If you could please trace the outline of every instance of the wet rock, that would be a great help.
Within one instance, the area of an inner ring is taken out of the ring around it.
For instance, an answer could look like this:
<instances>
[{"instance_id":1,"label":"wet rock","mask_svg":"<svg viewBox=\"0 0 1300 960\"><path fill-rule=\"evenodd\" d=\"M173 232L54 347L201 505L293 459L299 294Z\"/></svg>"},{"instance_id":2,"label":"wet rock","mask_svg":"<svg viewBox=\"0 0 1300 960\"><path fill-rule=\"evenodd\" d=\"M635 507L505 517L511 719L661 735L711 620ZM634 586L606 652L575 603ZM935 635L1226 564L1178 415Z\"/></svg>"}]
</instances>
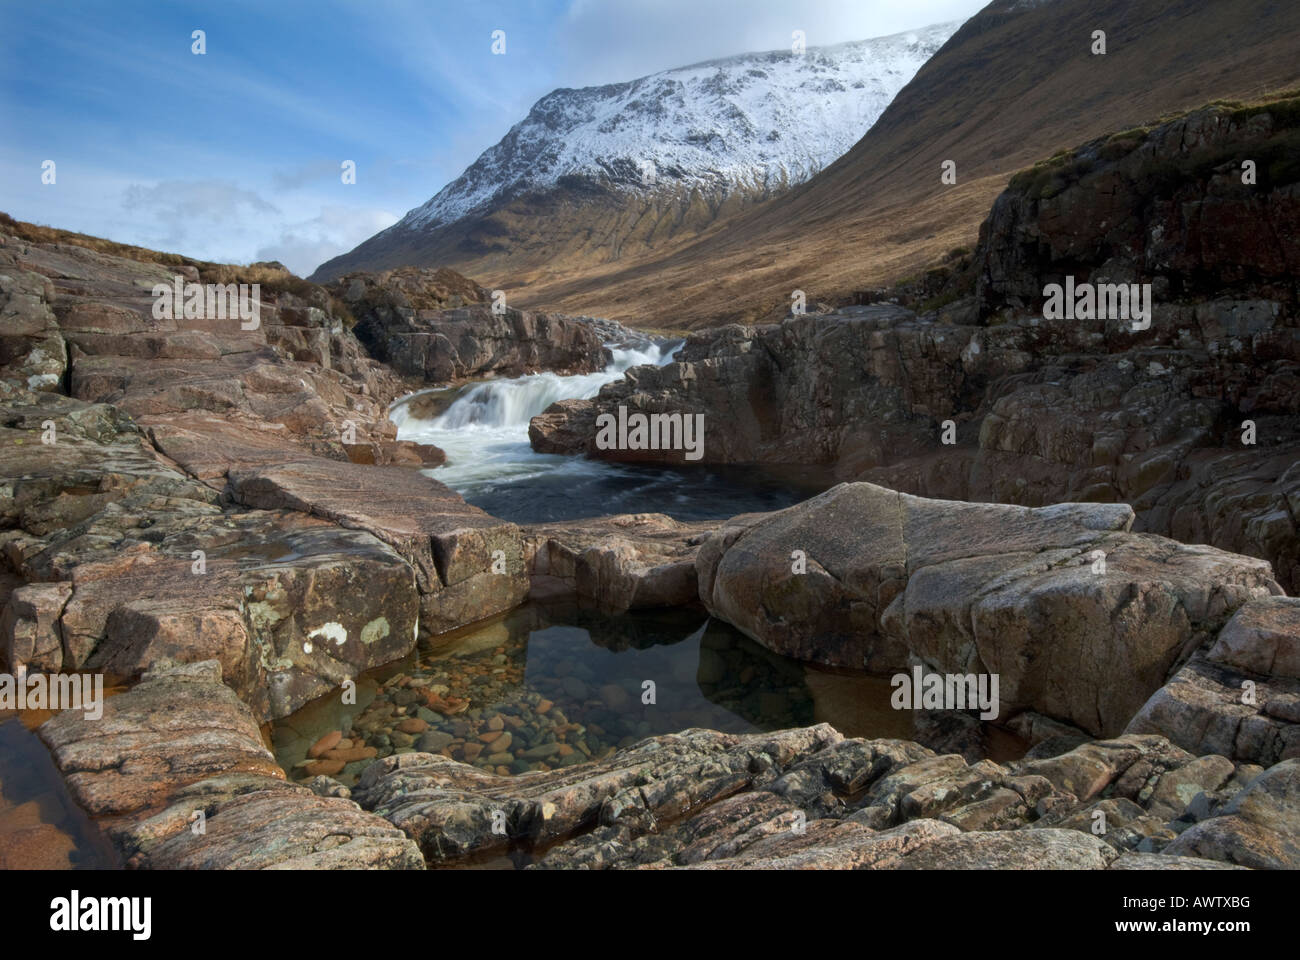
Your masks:
<instances>
[{"instance_id":1,"label":"wet rock","mask_svg":"<svg viewBox=\"0 0 1300 960\"><path fill-rule=\"evenodd\" d=\"M684 604L697 599L694 559L700 541L716 525L708 523L683 523L661 514L631 514L558 524L529 525L523 528L526 556L535 596L544 592L551 597L574 594L594 600L609 612Z\"/></svg>"},{"instance_id":2,"label":"wet rock","mask_svg":"<svg viewBox=\"0 0 1300 960\"><path fill-rule=\"evenodd\" d=\"M331 777L340 773L344 768L346 764L344 759L322 758L306 765L305 770L306 774L311 777L323 776Z\"/></svg>"},{"instance_id":3,"label":"wet rock","mask_svg":"<svg viewBox=\"0 0 1300 960\"><path fill-rule=\"evenodd\" d=\"M34 823L28 825L13 827L7 825L0 832L0 870L68 870L74 867L73 856L76 850L76 841L72 836L55 825L47 823Z\"/></svg>"},{"instance_id":4,"label":"wet rock","mask_svg":"<svg viewBox=\"0 0 1300 960\"><path fill-rule=\"evenodd\" d=\"M429 731L421 736L416 745L419 751L425 753L438 753L452 742L455 738L452 734L439 731Z\"/></svg>"},{"instance_id":5,"label":"wet rock","mask_svg":"<svg viewBox=\"0 0 1300 960\"><path fill-rule=\"evenodd\" d=\"M336 730L326 734L316 741L307 751L307 757L312 758L317 758L336 747L342 739L342 733Z\"/></svg>"}]
</instances>

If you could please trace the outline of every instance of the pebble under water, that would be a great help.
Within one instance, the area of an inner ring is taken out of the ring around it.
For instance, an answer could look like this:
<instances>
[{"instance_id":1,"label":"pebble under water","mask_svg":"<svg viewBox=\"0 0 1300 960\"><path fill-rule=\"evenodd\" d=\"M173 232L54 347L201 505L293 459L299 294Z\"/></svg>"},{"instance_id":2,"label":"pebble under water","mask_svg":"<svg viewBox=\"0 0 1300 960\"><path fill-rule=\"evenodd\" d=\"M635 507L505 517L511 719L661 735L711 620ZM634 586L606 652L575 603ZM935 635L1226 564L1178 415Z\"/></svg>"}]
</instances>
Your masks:
<instances>
[{"instance_id":1,"label":"pebble under water","mask_svg":"<svg viewBox=\"0 0 1300 960\"><path fill-rule=\"evenodd\" d=\"M912 716L889 707L889 679L812 666L775 655L698 607L609 615L571 602L543 604L533 602L492 621L460 631L360 679L355 705L344 704L337 691L274 723L273 741L278 762L298 780L325 773L350 786L375 758L415 750L442 754L503 775L558 768L604 756L647 737L699 726L738 734L829 722L847 736L909 737Z\"/></svg>"}]
</instances>

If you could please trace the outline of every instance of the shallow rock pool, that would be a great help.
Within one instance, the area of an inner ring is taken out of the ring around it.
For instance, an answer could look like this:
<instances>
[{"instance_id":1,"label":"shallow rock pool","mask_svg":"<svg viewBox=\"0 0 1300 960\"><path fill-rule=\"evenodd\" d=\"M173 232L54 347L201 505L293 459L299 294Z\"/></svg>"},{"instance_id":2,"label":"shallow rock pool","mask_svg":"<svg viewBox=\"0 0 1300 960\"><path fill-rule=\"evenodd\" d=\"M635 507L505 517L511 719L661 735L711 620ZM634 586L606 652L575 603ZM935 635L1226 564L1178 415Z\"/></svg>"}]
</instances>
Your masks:
<instances>
[{"instance_id":1,"label":"shallow rock pool","mask_svg":"<svg viewBox=\"0 0 1300 960\"><path fill-rule=\"evenodd\" d=\"M71 797L46 748L29 728L49 715L26 716L5 712L0 714L0 869L104 869L120 865L107 839Z\"/></svg>"},{"instance_id":2,"label":"shallow rock pool","mask_svg":"<svg viewBox=\"0 0 1300 960\"><path fill-rule=\"evenodd\" d=\"M352 786L363 769L379 757L415 750L442 754L502 774L553 769L605 756L645 737L699 727L744 734L828 721L847 736L907 738L912 735L912 716L891 708L889 679L811 666L774 655L697 607L612 616L572 603L528 604L501 618L440 638L440 643L362 677L352 704L337 690L273 725L272 738L278 762L297 780L323 773Z\"/></svg>"}]
</instances>

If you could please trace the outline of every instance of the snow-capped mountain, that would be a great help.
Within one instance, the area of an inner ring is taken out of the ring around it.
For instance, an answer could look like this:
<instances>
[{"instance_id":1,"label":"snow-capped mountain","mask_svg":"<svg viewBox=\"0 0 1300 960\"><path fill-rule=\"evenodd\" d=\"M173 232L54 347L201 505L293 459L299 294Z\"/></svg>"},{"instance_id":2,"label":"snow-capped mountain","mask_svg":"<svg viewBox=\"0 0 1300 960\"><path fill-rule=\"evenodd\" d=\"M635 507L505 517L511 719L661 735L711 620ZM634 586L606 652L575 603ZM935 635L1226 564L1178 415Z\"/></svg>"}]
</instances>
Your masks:
<instances>
[{"instance_id":1,"label":"snow-capped mountain","mask_svg":"<svg viewBox=\"0 0 1300 960\"><path fill-rule=\"evenodd\" d=\"M399 225L409 228L438 225L460 218L502 196L553 186L565 175L589 176L636 192L683 186L710 190L741 186L760 188L801 182L848 150L862 136L897 93L961 24L947 23L889 37L808 49L802 57L788 51L742 55L662 72L633 81L590 88L557 90L542 98L506 136L426 204L409 212Z\"/></svg>"},{"instance_id":2,"label":"snow-capped mountain","mask_svg":"<svg viewBox=\"0 0 1300 960\"><path fill-rule=\"evenodd\" d=\"M891 36L830 46L740 55L662 72L628 82L554 91L537 102L526 117L433 198L350 253L321 266L318 280L352 269L420 262L417 248L436 248L442 264L457 265L456 249L472 257L484 254L484 237L470 237L476 226L513 201L558 191L588 197L607 209L611 200L685 199L693 194L714 207L733 194L762 198L804 181L846 152L872 125L896 94L961 25L953 21ZM493 223L490 248L501 255L503 226ZM456 225L454 246L435 238ZM573 197L565 196L565 220L571 219ZM507 233L517 227L519 210L515 210Z\"/></svg>"}]
</instances>

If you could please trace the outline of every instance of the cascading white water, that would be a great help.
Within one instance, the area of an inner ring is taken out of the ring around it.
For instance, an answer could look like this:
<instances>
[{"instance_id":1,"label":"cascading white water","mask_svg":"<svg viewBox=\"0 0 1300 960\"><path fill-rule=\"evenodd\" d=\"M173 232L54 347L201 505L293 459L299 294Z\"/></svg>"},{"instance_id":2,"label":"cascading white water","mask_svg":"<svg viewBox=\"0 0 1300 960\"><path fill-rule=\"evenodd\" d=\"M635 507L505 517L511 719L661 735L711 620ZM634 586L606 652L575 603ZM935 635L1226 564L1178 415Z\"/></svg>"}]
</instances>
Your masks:
<instances>
[{"instance_id":1,"label":"cascading white water","mask_svg":"<svg viewBox=\"0 0 1300 960\"><path fill-rule=\"evenodd\" d=\"M446 412L431 422L429 428L436 430L456 430L471 426L498 427L523 427L525 437L529 421L559 399L594 397L603 385L619 378L630 367L641 365L661 366L669 362L682 343L676 340L671 346L650 343L644 349L609 347L613 360L602 372L582 375L563 376L548 372L512 379L477 384L457 399Z\"/></svg>"},{"instance_id":2,"label":"cascading white water","mask_svg":"<svg viewBox=\"0 0 1300 960\"><path fill-rule=\"evenodd\" d=\"M434 444L446 451L447 463L431 474L492 515L520 523L564 520L619 513L662 512L682 520L715 519L748 512L783 508L825 487L799 491L786 484L765 482L758 472L747 468L740 477L718 468L682 470L533 452L528 439L529 421L559 399L595 397L602 386L621 377L631 366L670 363L682 345L682 340L633 348L609 346L613 360L602 372L568 377L549 373L480 383L466 388L440 416L427 420L411 417L409 404L399 399L389 411L398 427L400 438Z\"/></svg>"},{"instance_id":3,"label":"cascading white water","mask_svg":"<svg viewBox=\"0 0 1300 960\"><path fill-rule=\"evenodd\" d=\"M617 470L618 466L578 458L533 453L528 440L529 421L559 399L595 397L602 386L619 378L630 367L649 364L662 366L670 362L682 344L682 340L663 343L649 343L639 348L609 346L613 360L602 372L564 377L550 372L475 384L463 392L443 414L429 421L411 417L409 405L398 400L389 415L398 426L399 438L433 444L447 452L447 463L432 474L468 499L523 481L545 477L551 493L566 475L574 481Z\"/></svg>"}]
</instances>

